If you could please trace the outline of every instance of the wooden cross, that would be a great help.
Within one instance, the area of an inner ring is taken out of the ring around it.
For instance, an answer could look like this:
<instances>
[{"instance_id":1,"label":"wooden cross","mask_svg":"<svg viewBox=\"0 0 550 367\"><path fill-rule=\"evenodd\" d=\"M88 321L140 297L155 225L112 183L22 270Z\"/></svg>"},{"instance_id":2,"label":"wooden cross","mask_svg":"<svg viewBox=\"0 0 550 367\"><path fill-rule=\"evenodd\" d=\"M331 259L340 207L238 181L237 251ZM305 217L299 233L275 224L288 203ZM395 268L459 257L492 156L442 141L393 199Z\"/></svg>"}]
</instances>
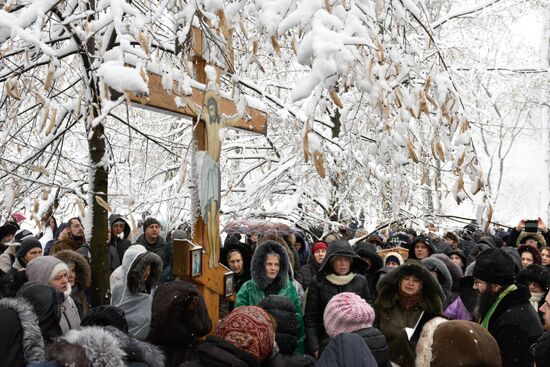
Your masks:
<instances>
[{"instance_id":1,"label":"wooden cross","mask_svg":"<svg viewBox=\"0 0 550 367\"><path fill-rule=\"evenodd\" d=\"M232 128L241 129L266 135L267 129L267 117L264 112L251 108L247 108L243 117L238 117L236 107L232 100L220 96L214 91L207 91L192 87L192 96L180 96L171 91L166 91L163 87L161 76L153 73L148 73L149 98L133 94L129 95L131 102L137 106L167 113L190 117L199 122L193 131L199 153L203 150L205 159L212 163L210 175L204 175L209 182L201 182L201 187L210 187L209 193L212 197L207 198L206 207L201 202L201 210L202 216L196 220L194 231L193 243L201 245L205 252L202 258L202 275L190 280L196 284L204 297L215 331L219 318L219 297L224 294L224 274L229 270L218 262L220 243L219 223L220 193L219 161L221 148L221 143L218 132L220 128ZM203 57L203 40L200 31L193 30L192 45L194 53L195 79L206 86L207 80L204 69L207 64ZM189 254L184 254L185 247L174 241L173 271L176 276L184 276L180 270L187 267L186 260ZM178 90L176 81L174 81L173 91ZM177 97L179 101L185 100L185 105L176 102ZM217 179L212 172L217 169Z\"/></svg>"}]
</instances>

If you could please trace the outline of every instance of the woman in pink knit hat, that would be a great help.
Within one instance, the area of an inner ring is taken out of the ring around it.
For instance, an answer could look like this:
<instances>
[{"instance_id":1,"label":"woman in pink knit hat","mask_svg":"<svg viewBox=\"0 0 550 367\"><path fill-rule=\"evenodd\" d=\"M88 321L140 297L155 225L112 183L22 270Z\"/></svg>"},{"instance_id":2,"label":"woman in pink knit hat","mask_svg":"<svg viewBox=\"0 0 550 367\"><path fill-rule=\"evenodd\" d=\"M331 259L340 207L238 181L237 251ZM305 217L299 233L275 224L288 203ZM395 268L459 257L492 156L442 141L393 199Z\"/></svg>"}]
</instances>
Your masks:
<instances>
[{"instance_id":1,"label":"woman in pink knit hat","mask_svg":"<svg viewBox=\"0 0 550 367\"><path fill-rule=\"evenodd\" d=\"M378 329L373 327L373 323L375 318L375 311L364 299L354 293L348 292L344 292L334 296L329 302L326 307L323 316L325 329L331 339L342 333L355 333L361 336L367 345L374 357L379 367L383 367L390 366L387 343L385 337Z\"/></svg>"}]
</instances>

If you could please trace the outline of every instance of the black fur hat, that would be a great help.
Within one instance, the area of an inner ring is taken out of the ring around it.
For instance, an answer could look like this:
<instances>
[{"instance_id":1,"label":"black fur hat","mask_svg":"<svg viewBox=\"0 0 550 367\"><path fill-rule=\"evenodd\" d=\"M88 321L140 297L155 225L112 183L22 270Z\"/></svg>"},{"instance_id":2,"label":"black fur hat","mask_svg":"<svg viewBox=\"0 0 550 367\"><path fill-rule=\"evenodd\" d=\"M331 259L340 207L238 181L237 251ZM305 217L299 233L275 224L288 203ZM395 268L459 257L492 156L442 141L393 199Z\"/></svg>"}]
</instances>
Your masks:
<instances>
[{"instance_id":1,"label":"black fur hat","mask_svg":"<svg viewBox=\"0 0 550 367\"><path fill-rule=\"evenodd\" d=\"M477 256L475 266L474 264L473 277L491 283L505 286L515 283L515 269L516 267L514 261L511 256L500 248L491 248L482 252Z\"/></svg>"}]
</instances>

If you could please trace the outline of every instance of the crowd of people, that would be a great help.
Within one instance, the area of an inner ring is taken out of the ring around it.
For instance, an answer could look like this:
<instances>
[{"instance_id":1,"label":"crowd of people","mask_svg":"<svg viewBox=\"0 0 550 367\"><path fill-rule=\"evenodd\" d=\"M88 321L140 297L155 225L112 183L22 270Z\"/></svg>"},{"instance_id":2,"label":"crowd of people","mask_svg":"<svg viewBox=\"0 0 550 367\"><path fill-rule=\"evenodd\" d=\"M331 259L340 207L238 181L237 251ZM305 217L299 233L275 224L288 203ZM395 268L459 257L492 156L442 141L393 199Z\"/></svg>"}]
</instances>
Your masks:
<instances>
[{"instance_id":1,"label":"crowd of people","mask_svg":"<svg viewBox=\"0 0 550 367\"><path fill-rule=\"evenodd\" d=\"M173 240L190 238L189 226L170 231L166 239L161 236L161 223L153 217L143 220L142 233L132 241L129 223L120 214L109 217L110 305L91 306L90 248L80 218L72 218L59 226L53 217L47 224L52 238L48 241L10 221L0 226L0 366L259 366L266 367L321 366L413 367L550 366L550 234L545 223L539 217L535 227L523 220L514 228L483 233L475 223L444 233L432 224L419 234L410 228L386 229L369 233L360 229L326 233L322 237L298 228L283 233L227 234L218 260L232 270L236 296L220 299L220 320L211 320L205 301L198 288L190 282L175 277L172 272Z\"/></svg>"}]
</instances>

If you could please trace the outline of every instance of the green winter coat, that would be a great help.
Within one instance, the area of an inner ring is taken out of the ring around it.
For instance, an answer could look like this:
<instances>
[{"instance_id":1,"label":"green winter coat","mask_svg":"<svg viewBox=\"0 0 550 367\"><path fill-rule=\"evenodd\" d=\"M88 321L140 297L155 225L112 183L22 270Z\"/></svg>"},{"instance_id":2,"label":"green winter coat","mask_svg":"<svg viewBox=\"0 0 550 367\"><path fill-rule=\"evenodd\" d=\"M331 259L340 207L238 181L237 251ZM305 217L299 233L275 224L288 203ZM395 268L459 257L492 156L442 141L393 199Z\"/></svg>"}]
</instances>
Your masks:
<instances>
[{"instance_id":1,"label":"green winter coat","mask_svg":"<svg viewBox=\"0 0 550 367\"><path fill-rule=\"evenodd\" d=\"M267 296L264 291L271 282L266 279L265 272L265 259L268 252L277 252L280 256L280 269L279 274L273 282L279 282L285 284L276 295L288 297L295 306L297 311L296 316L298 324L298 345L294 354L304 354L304 344L305 336L303 319L302 314L302 308L297 291L292 281L288 276L289 272L289 264L288 257L284 249L279 245L280 251L276 246L272 245L273 241L269 241L257 248L253 258L251 267L252 273L252 279L243 284L237 295L235 307L257 305ZM259 285L264 283L264 288Z\"/></svg>"}]
</instances>

